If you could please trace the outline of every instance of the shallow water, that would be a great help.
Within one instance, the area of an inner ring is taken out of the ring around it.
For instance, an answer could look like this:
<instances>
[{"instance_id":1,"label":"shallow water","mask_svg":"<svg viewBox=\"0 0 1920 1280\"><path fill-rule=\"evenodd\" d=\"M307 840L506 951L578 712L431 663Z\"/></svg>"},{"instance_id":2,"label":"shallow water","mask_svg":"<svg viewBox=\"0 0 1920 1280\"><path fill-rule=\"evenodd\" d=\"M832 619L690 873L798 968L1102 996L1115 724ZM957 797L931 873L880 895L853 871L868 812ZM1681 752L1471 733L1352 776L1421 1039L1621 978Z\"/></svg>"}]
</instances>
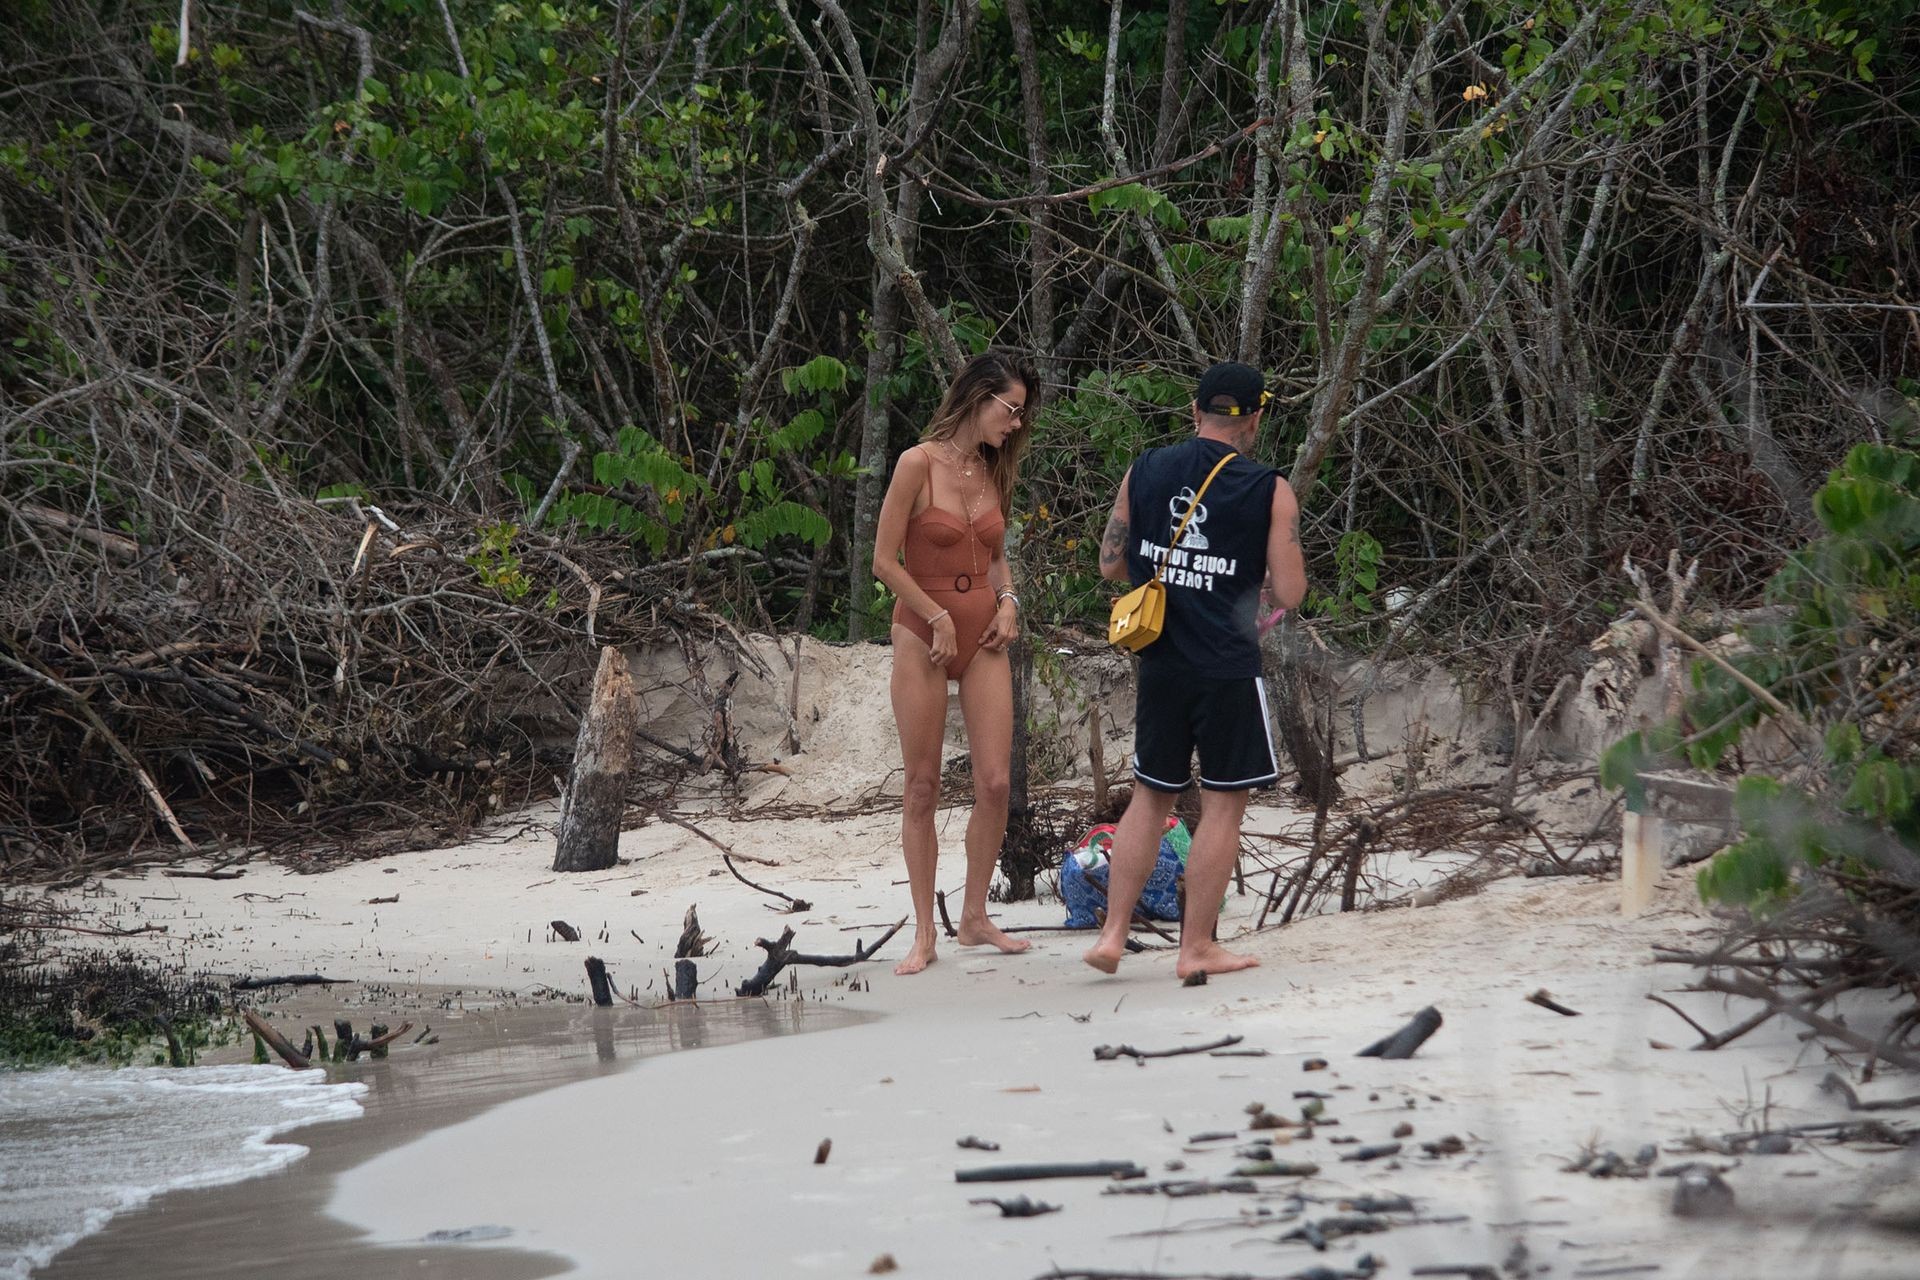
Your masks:
<instances>
[{"instance_id":1,"label":"shallow water","mask_svg":"<svg viewBox=\"0 0 1920 1280\"><path fill-rule=\"evenodd\" d=\"M248 1065L185 1068L67 1069L0 1074L0 1276L21 1277L112 1217L169 1190L214 1186L268 1174L306 1154L303 1146L270 1139L302 1126L359 1117L365 1085L329 1082L325 1072Z\"/></svg>"},{"instance_id":2,"label":"shallow water","mask_svg":"<svg viewBox=\"0 0 1920 1280\"><path fill-rule=\"evenodd\" d=\"M253 1090L197 1100L212 1115L251 1106L251 1116L292 1115L300 1089L354 1109L300 1119L299 1146L267 1143L229 1119L211 1125L186 1148L162 1103L176 1103L179 1087L121 1086L127 1101L99 1113L85 1152L100 1153L126 1143L146 1152L143 1177L102 1173L121 1157L75 1152L63 1136L56 1089L22 1101L21 1132L40 1131L33 1150L16 1157L10 1129L0 1128L0 1169L6 1172L0 1248L35 1234L42 1253L59 1239L48 1226L35 1229L23 1214L16 1228L13 1186L43 1185L42 1204L72 1203L70 1232L92 1232L33 1274L55 1280L139 1275L143 1280L272 1274L279 1280L373 1274L512 1280L560 1274L568 1264L552 1255L513 1250L511 1238L493 1240L483 1250L424 1240L415 1247L375 1247L323 1211L335 1176L380 1153L516 1097L624 1069L642 1058L680 1050L849 1025L862 1015L808 1002L728 1001L657 1009L554 1006L435 1011L427 1015L441 1043L396 1048L392 1057L299 1074L279 1067L218 1068ZM159 1170L188 1175L181 1151L204 1151L197 1168L234 1170L221 1186L160 1176ZM183 1071L97 1072L106 1079L141 1074L179 1080ZM565 1153L535 1150L509 1176ZM488 1224L448 1221L441 1228L451 1233ZM24 1276L44 1259L27 1257L12 1274ZM119 1207L151 1203L107 1220ZM132 1199L124 1192L141 1185L146 1194Z\"/></svg>"}]
</instances>

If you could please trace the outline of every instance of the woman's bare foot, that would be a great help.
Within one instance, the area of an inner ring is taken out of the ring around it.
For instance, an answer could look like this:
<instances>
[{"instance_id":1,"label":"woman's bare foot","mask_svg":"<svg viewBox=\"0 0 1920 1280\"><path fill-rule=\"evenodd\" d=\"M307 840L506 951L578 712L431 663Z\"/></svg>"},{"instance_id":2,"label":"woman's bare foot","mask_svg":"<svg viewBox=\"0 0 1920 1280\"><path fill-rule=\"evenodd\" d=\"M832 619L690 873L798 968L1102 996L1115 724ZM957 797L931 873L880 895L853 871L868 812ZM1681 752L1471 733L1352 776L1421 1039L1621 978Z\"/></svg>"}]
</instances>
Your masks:
<instances>
[{"instance_id":1,"label":"woman's bare foot","mask_svg":"<svg viewBox=\"0 0 1920 1280\"><path fill-rule=\"evenodd\" d=\"M916 936L915 943L905 959L895 966L894 972L898 976L906 976L919 973L937 960L935 948L935 936L930 933L923 936Z\"/></svg>"},{"instance_id":2,"label":"woman's bare foot","mask_svg":"<svg viewBox=\"0 0 1920 1280\"><path fill-rule=\"evenodd\" d=\"M1216 943L1210 942L1191 949L1183 948L1176 964L1176 975L1183 980L1197 973L1220 974L1258 966L1260 962L1257 958L1228 951Z\"/></svg>"},{"instance_id":3,"label":"woman's bare foot","mask_svg":"<svg viewBox=\"0 0 1920 1280\"><path fill-rule=\"evenodd\" d=\"M958 944L964 946L990 945L1007 954L1016 954L1028 950L1032 944L1029 940L1012 938L988 919L969 920L963 917L954 934Z\"/></svg>"},{"instance_id":4,"label":"woman's bare foot","mask_svg":"<svg viewBox=\"0 0 1920 1280\"><path fill-rule=\"evenodd\" d=\"M1083 961L1090 966L1104 973L1113 974L1117 973L1120 961L1124 954L1125 941L1109 943L1104 937L1083 954Z\"/></svg>"}]
</instances>

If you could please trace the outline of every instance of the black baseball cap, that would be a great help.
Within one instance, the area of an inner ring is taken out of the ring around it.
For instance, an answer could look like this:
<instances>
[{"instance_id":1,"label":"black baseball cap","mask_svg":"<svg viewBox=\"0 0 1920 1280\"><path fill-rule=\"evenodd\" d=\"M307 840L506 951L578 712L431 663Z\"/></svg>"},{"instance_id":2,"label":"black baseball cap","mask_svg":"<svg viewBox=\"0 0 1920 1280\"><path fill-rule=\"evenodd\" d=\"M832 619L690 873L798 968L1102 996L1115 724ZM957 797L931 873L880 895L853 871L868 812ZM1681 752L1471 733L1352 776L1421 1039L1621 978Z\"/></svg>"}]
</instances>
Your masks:
<instances>
[{"instance_id":1,"label":"black baseball cap","mask_svg":"<svg viewBox=\"0 0 1920 1280\"><path fill-rule=\"evenodd\" d=\"M1194 401L1202 413L1236 416L1252 415L1264 407L1268 399L1263 376L1258 370L1237 362L1223 362L1212 365L1201 377L1196 388Z\"/></svg>"}]
</instances>

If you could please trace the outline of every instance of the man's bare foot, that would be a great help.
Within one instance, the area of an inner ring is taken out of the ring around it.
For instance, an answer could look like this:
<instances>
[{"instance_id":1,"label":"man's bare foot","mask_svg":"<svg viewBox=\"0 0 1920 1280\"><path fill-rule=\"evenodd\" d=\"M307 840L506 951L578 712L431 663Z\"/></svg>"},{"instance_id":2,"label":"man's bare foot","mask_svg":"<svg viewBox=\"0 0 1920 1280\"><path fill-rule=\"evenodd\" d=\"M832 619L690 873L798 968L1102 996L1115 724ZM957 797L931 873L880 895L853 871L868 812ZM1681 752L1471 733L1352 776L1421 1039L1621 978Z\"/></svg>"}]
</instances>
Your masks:
<instances>
[{"instance_id":1,"label":"man's bare foot","mask_svg":"<svg viewBox=\"0 0 1920 1280\"><path fill-rule=\"evenodd\" d=\"M1124 941L1110 944L1104 937L1083 954L1083 961L1090 966L1107 974L1116 974L1124 952Z\"/></svg>"},{"instance_id":2,"label":"man's bare foot","mask_svg":"<svg viewBox=\"0 0 1920 1280\"><path fill-rule=\"evenodd\" d=\"M1196 973L1220 974L1258 966L1260 962L1257 958L1228 951L1216 943L1209 942L1190 951L1183 948L1176 965L1176 975L1183 980Z\"/></svg>"},{"instance_id":3,"label":"man's bare foot","mask_svg":"<svg viewBox=\"0 0 1920 1280\"><path fill-rule=\"evenodd\" d=\"M934 940L930 937L916 942L906 957L893 970L897 976L906 976L919 973L937 960Z\"/></svg>"},{"instance_id":4,"label":"man's bare foot","mask_svg":"<svg viewBox=\"0 0 1920 1280\"><path fill-rule=\"evenodd\" d=\"M1028 950L1032 944L1029 940L1012 938L989 920L968 921L964 917L954 933L958 944L964 946L992 945L1002 953L1015 954Z\"/></svg>"}]
</instances>

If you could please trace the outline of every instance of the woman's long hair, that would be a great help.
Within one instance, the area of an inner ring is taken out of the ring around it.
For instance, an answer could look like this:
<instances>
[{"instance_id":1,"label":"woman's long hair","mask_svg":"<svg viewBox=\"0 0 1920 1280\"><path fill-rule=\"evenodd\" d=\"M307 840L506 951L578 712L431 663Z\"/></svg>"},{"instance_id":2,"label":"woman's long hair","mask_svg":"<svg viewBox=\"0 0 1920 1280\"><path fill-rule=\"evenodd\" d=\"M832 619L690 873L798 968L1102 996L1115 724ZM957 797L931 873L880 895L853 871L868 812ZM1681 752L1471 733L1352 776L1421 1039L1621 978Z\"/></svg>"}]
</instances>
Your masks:
<instances>
[{"instance_id":1,"label":"woman's long hair","mask_svg":"<svg viewBox=\"0 0 1920 1280\"><path fill-rule=\"evenodd\" d=\"M1026 448L1040 401L1040 381L1034 365L1023 354L995 348L972 358L964 365L944 395L922 438L924 442L952 440L960 426L991 401L991 396L1010 390L1017 381L1026 391L1024 414L1002 448L982 445L980 450L999 494L1002 517L1010 516L1020 460ZM994 409L1005 412L996 402Z\"/></svg>"}]
</instances>

